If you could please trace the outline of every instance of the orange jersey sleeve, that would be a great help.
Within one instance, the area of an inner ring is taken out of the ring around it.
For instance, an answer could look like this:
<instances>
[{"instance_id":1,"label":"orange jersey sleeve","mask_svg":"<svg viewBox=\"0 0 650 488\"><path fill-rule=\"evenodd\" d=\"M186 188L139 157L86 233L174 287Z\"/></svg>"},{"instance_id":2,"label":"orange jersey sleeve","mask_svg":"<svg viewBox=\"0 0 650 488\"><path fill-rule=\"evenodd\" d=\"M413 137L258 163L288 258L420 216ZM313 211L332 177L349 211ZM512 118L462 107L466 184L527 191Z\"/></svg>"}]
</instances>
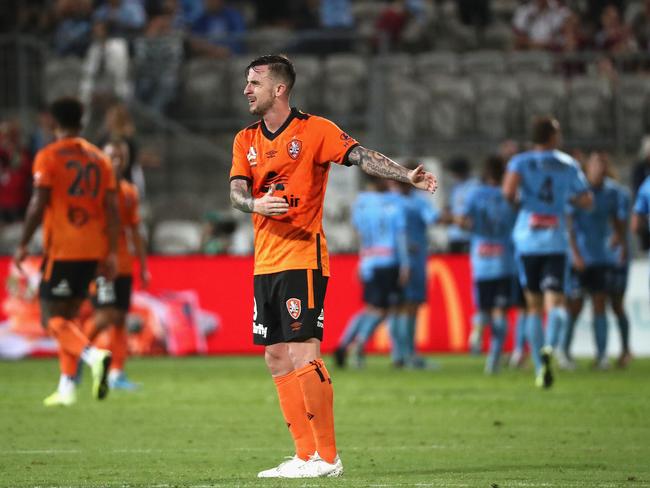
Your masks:
<instances>
[{"instance_id":1,"label":"orange jersey sleeve","mask_svg":"<svg viewBox=\"0 0 650 488\"><path fill-rule=\"evenodd\" d=\"M313 117L314 120L315 132L321 136L321 140L320 145L316 151L316 157L315 162L322 163L333 162L339 164L347 164L347 156L352 149L359 145L357 141L343 131L335 124L329 120L321 117Z\"/></svg>"},{"instance_id":2,"label":"orange jersey sleeve","mask_svg":"<svg viewBox=\"0 0 650 488\"><path fill-rule=\"evenodd\" d=\"M257 158L256 150L253 146L247 147L244 144L244 131L240 131L235 138L233 143L232 166L230 174L230 180L237 179L245 179L250 182L252 181L251 164L254 166Z\"/></svg>"},{"instance_id":3,"label":"orange jersey sleeve","mask_svg":"<svg viewBox=\"0 0 650 488\"><path fill-rule=\"evenodd\" d=\"M46 150L42 150L37 153L35 158L32 170L34 187L48 188L52 186L53 179L54 179L52 163L52 153Z\"/></svg>"}]
</instances>

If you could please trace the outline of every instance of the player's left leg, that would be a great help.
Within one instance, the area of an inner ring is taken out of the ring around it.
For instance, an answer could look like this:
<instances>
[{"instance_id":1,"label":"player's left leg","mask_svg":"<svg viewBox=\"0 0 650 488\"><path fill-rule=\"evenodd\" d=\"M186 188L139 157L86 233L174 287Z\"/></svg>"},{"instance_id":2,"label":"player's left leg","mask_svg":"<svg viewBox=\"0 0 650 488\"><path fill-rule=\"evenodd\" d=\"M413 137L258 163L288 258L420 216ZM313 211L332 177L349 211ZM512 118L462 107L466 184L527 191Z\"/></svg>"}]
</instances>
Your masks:
<instances>
[{"instance_id":1,"label":"player's left leg","mask_svg":"<svg viewBox=\"0 0 650 488\"><path fill-rule=\"evenodd\" d=\"M627 286L628 274L628 266L616 266L611 269L608 278L608 287L607 285L608 296L612 310L615 315L620 335L621 345L621 353L617 362L618 367L623 368L627 366L631 359L631 354L629 342L629 320L624 305L624 299Z\"/></svg>"},{"instance_id":2,"label":"player's left leg","mask_svg":"<svg viewBox=\"0 0 650 488\"><path fill-rule=\"evenodd\" d=\"M499 371L500 364L499 364L507 330L506 317L507 307L510 301L511 289L511 278L502 279L494 280L494 292L492 301L491 318L491 335L490 346L486 362L485 369L486 374L495 374Z\"/></svg>"},{"instance_id":3,"label":"player's left leg","mask_svg":"<svg viewBox=\"0 0 650 488\"><path fill-rule=\"evenodd\" d=\"M117 276L119 277L115 281L115 305L113 309L111 318L113 326L110 332L110 347L113 357L108 379L110 388L133 391L137 389L141 386L130 381L125 373L124 368L128 354L128 339L126 325L126 319L130 304L132 288L132 279L130 275Z\"/></svg>"},{"instance_id":4,"label":"player's left leg","mask_svg":"<svg viewBox=\"0 0 650 488\"><path fill-rule=\"evenodd\" d=\"M593 325L597 352L594 365L597 369L605 370L609 368L609 361L607 357L608 327L608 323L606 313L606 303L607 297L605 293L601 292L593 292L591 296L593 311Z\"/></svg>"}]
</instances>

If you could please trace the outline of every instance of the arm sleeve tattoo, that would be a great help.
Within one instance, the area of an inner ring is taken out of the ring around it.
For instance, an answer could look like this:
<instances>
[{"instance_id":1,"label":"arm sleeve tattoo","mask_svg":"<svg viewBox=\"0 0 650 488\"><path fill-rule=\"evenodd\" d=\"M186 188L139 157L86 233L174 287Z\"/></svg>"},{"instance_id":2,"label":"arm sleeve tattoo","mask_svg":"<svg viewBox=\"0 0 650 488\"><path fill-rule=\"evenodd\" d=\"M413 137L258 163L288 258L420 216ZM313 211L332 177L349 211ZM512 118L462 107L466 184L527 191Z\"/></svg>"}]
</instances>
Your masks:
<instances>
[{"instance_id":1,"label":"arm sleeve tattoo","mask_svg":"<svg viewBox=\"0 0 650 488\"><path fill-rule=\"evenodd\" d=\"M352 150L348 156L348 163L358 166L367 174L378 177L391 179L402 182L409 183L408 174L410 170L396 163L384 155L376 151L368 149L362 146L357 146Z\"/></svg>"},{"instance_id":2,"label":"arm sleeve tattoo","mask_svg":"<svg viewBox=\"0 0 650 488\"><path fill-rule=\"evenodd\" d=\"M233 207L246 213L252 213L254 208L254 201L247 181L242 179L236 179L231 181L230 186L230 198Z\"/></svg>"}]
</instances>

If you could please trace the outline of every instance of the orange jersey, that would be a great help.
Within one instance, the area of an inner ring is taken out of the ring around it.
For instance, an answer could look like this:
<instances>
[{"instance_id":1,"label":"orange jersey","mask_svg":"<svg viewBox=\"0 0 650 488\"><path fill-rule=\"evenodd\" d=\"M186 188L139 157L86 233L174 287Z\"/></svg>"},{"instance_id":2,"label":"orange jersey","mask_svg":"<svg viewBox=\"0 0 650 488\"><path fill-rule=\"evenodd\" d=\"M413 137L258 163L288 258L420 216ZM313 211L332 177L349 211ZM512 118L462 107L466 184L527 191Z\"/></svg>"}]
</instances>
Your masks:
<instances>
[{"instance_id":1,"label":"orange jersey","mask_svg":"<svg viewBox=\"0 0 650 488\"><path fill-rule=\"evenodd\" d=\"M289 205L289 211L284 215L268 217L253 213L253 222L255 233L255 275L266 274L295 269L322 269L323 276L329 276L329 259L322 223L323 205L330 163L345 164L348 152L359 144L330 121L321 117L305 114L294 108L284 125L274 133L269 132L262 120L239 132L235 138L233 148L233 163L229 179L244 179L248 181L254 198L260 198L267 192L270 185L275 183L276 189L273 195L284 198Z\"/></svg>"},{"instance_id":2,"label":"orange jersey","mask_svg":"<svg viewBox=\"0 0 650 488\"><path fill-rule=\"evenodd\" d=\"M50 198L45 210L43 223L45 252L51 260L98 260L104 258L108 251L107 221L104 203L106 192L117 188L110 160L98 148L82 138L64 138L48 145L37 153L33 167L34 187L50 188Z\"/></svg>"},{"instance_id":3,"label":"orange jersey","mask_svg":"<svg viewBox=\"0 0 650 488\"><path fill-rule=\"evenodd\" d=\"M139 208L139 200L137 188L135 185L125 180L120 180L118 188L118 203L120 222L120 229L118 243L118 275L131 275L133 270L133 254L132 250L134 245L132 233L139 231L137 227L140 223Z\"/></svg>"}]
</instances>

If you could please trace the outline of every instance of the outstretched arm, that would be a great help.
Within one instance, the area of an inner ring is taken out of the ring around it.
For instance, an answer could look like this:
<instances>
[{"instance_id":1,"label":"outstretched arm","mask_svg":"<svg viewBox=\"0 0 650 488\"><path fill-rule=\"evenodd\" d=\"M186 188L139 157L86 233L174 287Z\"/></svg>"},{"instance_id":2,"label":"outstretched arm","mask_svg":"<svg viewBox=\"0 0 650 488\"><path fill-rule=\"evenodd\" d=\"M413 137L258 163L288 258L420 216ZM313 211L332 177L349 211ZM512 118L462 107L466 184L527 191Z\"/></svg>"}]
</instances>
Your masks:
<instances>
[{"instance_id":1,"label":"outstretched arm","mask_svg":"<svg viewBox=\"0 0 650 488\"><path fill-rule=\"evenodd\" d=\"M370 175L411 184L415 187L426 191L435 192L437 188L437 180L434 175L424 170L422 164L412 171L400 165L384 155L376 151L368 149L362 146L357 146L349 153L347 161L351 164L358 166L365 172Z\"/></svg>"}]
</instances>

